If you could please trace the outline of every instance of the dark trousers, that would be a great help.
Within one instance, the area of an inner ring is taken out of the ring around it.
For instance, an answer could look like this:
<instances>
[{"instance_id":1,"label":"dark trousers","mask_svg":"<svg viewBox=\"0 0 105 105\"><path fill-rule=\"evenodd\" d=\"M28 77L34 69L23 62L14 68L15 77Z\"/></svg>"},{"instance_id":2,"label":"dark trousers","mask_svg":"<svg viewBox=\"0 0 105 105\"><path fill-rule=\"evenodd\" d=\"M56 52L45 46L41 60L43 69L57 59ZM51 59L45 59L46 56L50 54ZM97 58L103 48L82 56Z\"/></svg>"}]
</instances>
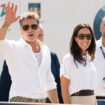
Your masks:
<instances>
[{"instance_id":1,"label":"dark trousers","mask_svg":"<svg viewBox=\"0 0 105 105\"><path fill-rule=\"evenodd\" d=\"M97 105L105 105L105 101L97 101Z\"/></svg>"}]
</instances>

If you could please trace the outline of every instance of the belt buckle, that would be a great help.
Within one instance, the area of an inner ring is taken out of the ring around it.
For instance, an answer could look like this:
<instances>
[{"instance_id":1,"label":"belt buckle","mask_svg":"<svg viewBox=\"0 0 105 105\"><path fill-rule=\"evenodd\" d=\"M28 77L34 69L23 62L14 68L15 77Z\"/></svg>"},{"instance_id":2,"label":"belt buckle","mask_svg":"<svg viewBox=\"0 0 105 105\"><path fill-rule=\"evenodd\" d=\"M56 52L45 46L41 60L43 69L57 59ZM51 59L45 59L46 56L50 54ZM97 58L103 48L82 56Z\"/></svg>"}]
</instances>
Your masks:
<instances>
[{"instance_id":1,"label":"belt buckle","mask_svg":"<svg viewBox=\"0 0 105 105\"><path fill-rule=\"evenodd\" d=\"M30 98L26 98L27 102L32 102L34 100Z\"/></svg>"},{"instance_id":2,"label":"belt buckle","mask_svg":"<svg viewBox=\"0 0 105 105\"><path fill-rule=\"evenodd\" d=\"M79 90L77 93L77 96L79 96Z\"/></svg>"},{"instance_id":3,"label":"belt buckle","mask_svg":"<svg viewBox=\"0 0 105 105\"><path fill-rule=\"evenodd\" d=\"M37 99L39 103L40 101L41 103L41 99Z\"/></svg>"}]
</instances>

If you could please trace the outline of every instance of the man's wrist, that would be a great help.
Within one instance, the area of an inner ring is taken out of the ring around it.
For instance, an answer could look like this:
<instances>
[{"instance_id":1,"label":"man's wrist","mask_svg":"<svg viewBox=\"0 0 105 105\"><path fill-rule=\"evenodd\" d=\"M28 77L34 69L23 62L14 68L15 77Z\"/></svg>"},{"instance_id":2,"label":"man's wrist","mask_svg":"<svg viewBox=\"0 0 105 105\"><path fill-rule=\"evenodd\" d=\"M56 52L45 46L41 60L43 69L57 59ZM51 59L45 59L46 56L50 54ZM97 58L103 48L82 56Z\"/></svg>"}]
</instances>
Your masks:
<instances>
[{"instance_id":1,"label":"man's wrist","mask_svg":"<svg viewBox=\"0 0 105 105\"><path fill-rule=\"evenodd\" d=\"M9 25L6 23L5 22L2 26L2 28L4 28L8 29Z\"/></svg>"}]
</instances>

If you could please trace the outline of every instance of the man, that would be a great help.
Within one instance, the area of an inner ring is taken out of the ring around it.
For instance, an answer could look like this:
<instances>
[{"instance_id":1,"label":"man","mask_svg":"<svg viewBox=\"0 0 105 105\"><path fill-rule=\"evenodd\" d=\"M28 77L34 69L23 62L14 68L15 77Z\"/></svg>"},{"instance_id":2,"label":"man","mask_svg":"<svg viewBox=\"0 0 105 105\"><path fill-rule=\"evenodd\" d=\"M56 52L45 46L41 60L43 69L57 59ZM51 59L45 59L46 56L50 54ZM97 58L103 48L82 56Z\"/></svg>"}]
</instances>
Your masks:
<instances>
[{"instance_id":1,"label":"man","mask_svg":"<svg viewBox=\"0 0 105 105\"><path fill-rule=\"evenodd\" d=\"M1 75L0 76L0 101L8 101L9 99L9 92L11 84L12 83L11 78L9 74L8 67L6 63L6 61L4 61L4 62Z\"/></svg>"},{"instance_id":2,"label":"man","mask_svg":"<svg viewBox=\"0 0 105 105\"><path fill-rule=\"evenodd\" d=\"M8 65L9 71L9 72L11 76L12 83L9 95L10 101L23 102L45 102L47 95L48 93L48 96L52 103L58 103L56 87L56 82L55 84L54 79L50 69L51 64L50 66L51 61L50 56L50 52L48 48L48 47L38 40L39 28L39 18L36 14L31 12L27 12L21 15L20 18L20 20L19 17L16 17L17 6L13 3L10 3L10 2L6 5L2 5L5 7L6 13L4 23L0 29L0 54L5 58ZM21 29L22 37L19 41L4 40L9 26L13 23L17 21L19 19L20 29Z\"/></svg>"},{"instance_id":3,"label":"man","mask_svg":"<svg viewBox=\"0 0 105 105\"><path fill-rule=\"evenodd\" d=\"M7 68L6 62L4 62L3 69L2 73L1 73L0 88L1 92L0 90L0 101L8 101L9 92L11 84L12 83L10 75L8 71L8 66ZM54 76L55 80L57 84L57 91L60 104L61 103L63 103L63 101L61 93L61 87L59 73L60 73L59 69L60 71L60 66L58 58L56 54L52 52L51 53L51 70ZM42 25L39 26L40 30L39 34L38 39L43 42L44 40L44 33ZM47 98L47 102L51 102L48 100Z\"/></svg>"},{"instance_id":4,"label":"man","mask_svg":"<svg viewBox=\"0 0 105 105\"><path fill-rule=\"evenodd\" d=\"M96 52L96 54L94 62L96 68L98 72L98 87L96 92L97 96L98 99L99 94L101 97L101 94L103 98L103 94L105 98L105 17L104 17L101 22L100 27L100 31L102 35L101 39L97 41ZM104 101L100 101L99 100L98 105L105 105L105 102Z\"/></svg>"}]
</instances>

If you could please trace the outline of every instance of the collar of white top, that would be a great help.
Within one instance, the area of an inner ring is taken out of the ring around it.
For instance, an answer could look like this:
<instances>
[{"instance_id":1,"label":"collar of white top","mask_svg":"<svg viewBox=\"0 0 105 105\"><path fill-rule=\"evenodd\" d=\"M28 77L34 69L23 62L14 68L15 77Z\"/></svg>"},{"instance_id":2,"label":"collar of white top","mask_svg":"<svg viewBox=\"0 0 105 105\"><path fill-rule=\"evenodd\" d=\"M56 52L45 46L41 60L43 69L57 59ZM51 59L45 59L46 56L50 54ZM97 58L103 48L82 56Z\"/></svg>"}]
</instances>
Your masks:
<instances>
[{"instance_id":1,"label":"collar of white top","mask_svg":"<svg viewBox=\"0 0 105 105\"><path fill-rule=\"evenodd\" d=\"M29 46L29 45L22 37L20 40L23 46ZM37 40L39 44L41 48L43 44L41 41L37 39Z\"/></svg>"}]
</instances>

